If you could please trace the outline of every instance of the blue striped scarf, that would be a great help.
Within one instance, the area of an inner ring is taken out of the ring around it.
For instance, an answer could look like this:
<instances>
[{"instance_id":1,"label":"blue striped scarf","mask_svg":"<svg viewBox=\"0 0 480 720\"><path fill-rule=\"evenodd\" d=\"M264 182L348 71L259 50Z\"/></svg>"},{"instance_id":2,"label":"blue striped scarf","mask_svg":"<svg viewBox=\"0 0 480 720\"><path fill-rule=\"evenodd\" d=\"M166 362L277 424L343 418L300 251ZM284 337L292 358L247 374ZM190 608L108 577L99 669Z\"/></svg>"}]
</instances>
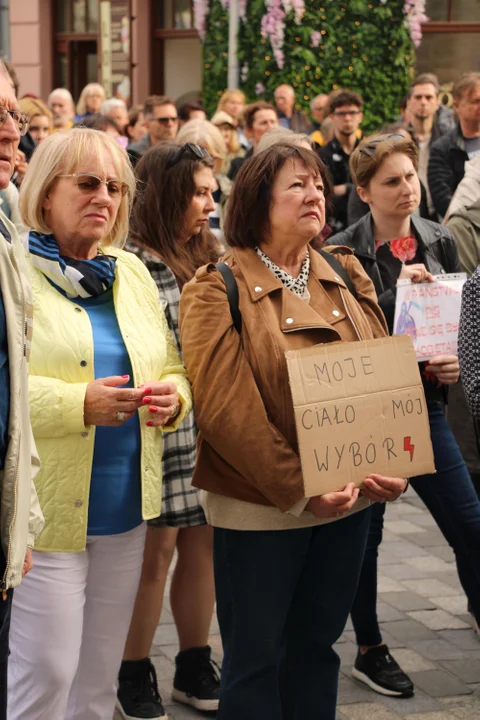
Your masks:
<instances>
[{"instance_id":1,"label":"blue striped scarf","mask_svg":"<svg viewBox=\"0 0 480 720\"><path fill-rule=\"evenodd\" d=\"M60 255L58 246L54 236L31 231L29 235L29 249L32 265L37 268L56 286L60 289L70 298L80 297L85 298L98 296L111 288L115 279L115 268L116 258L100 253L93 259L87 260L78 260Z\"/></svg>"}]
</instances>

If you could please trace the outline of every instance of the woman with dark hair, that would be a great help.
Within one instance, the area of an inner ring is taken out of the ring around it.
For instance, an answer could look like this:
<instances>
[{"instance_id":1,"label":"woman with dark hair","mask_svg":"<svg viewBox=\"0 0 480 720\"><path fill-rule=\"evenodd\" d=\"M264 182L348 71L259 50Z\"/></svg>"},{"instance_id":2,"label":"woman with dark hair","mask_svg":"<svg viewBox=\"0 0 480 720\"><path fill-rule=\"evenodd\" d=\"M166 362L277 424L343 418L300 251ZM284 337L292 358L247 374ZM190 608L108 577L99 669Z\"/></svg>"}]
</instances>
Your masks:
<instances>
[{"instance_id":1,"label":"woman with dark hair","mask_svg":"<svg viewBox=\"0 0 480 720\"><path fill-rule=\"evenodd\" d=\"M176 658L173 698L203 711L217 710L219 689L218 674L212 662L208 638L214 604L212 535L199 502L199 493L191 484L196 454L196 430L193 414L190 414L174 437L165 436L163 460L163 499L160 517L148 523L142 575L119 678L117 707L124 718L162 719L167 717L158 690L154 667L149 658L152 641L160 618L167 575L175 549L178 557L172 579L171 604L179 638L180 651ZM137 190L132 210L128 248L146 265L157 285L168 323L180 351L178 324L178 309L181 287L192 278L198 266L210 261L216 262L219 254L215 239L209 230L208 217L214 206L212 196L215 180L213 173L214 161L200 146L160 144L147 151L136 166Z\"/></svg>"},{"instance_id":2,"label":"woman with dark hair","mask_svg":"<svg viewBox=\"0 0 480 720\"><path fill-rule=\"evenodd\" d=\"M124 129L124 133L128 139L129 144L139 141L146 133L145 117L143 111L143 105L136 105L129 110L129 120Z\"/></svg>"},{"instance_id":3,"label":"woman with dark hair","mask_svg":"<svg viewBox=\"0 0 480 720\"><path fill-rule=\"evenodd\" d=\"M244 163L234 185L235 202L229 208L225 227L226 239L232 249L225 257L238 288L242 327L234 326L223 276L212 263L200 269L184 288L180 306L182 348L194 390L199 437L194 484L202 490L202 502L209 523L214 526L214 552L217 610L224 649L218 720L334 720L340 660L332 647L342 632L353 600L368 530L368 514L362 511L372 501L393 501L405 490L406 480L370 474L361 489L346 481L344 489L306 500L285 357L285 350L311 347L320 343L363 340L386 336L386 327L371 283L351 252L338 257L356 289L357 300L322 255L309 249L309 242L321 232L325 222L325 203L331 193L323 163L312 150L279 142Z\"/></svg>"},{"instance_id":4,"label":"woman with dark hair","mask_svg":"<svg viewBox=\"0 0 480 720\"><path fill-rule=\"evenodd\" d=\"M420 182L417 174L418 150L414 142L399 134L368 137L352 154L350 161L351 174L361 199L369 205L370 213L346 230L330 238L328 243L350 247L372 281L391 334L393 330L397 280L406 278L415 283L432 281L434 275L459 272L460 267L455 241L450 231L446 227L414 215L420 203ZM456 384L459 377L459 363L456 355L443 354L435 357L420 366L428 409L436 472L411 479L412 486L428 508L455 554L459 578L471 605L474 617L480 621L480 504L460 451L445 417L444 407L446 392L443 386ZM382 540L385 506L378 504L371 509L371 522L366 553L352 614L359 649L353 672L353 676L381 694L400 697L411 697L414 689L410 679L401 669L383 642L376 613L377 567L378 548Z\"/></svg>"}]
</instances>

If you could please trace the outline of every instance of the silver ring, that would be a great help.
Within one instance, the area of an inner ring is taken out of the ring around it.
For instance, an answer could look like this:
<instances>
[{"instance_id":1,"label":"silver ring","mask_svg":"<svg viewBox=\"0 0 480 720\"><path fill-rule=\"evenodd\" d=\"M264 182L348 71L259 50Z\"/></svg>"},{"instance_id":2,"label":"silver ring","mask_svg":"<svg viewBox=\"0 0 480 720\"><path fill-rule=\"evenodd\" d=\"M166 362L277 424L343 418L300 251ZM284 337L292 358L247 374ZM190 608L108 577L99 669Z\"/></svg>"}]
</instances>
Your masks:
<instances>
[{"instance_id":1,"label":"silver ring","mask_svg":"<svg viewBox=\"0 0 480 720\"><path fill-rule=\"evenodd\" d=\"M125 412L121 411L119 411L116 413L116 417L117 421L122 422L124 421L126 416Z\"/></svg>"}]
</instances>

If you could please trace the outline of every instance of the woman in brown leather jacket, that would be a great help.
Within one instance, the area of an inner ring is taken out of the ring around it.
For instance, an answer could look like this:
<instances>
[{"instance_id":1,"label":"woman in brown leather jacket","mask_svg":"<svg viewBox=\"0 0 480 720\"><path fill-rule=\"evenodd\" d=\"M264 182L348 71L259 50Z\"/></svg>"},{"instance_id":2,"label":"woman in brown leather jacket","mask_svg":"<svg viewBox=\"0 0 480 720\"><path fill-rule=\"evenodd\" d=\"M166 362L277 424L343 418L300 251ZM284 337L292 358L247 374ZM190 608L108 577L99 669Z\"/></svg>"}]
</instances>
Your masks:
<instances>
[{"instance_id":1,"label":"woman in brown leather jacket","mask_svg":"<svg viewBox=\"0 0 480 720\"><path fill-rule=\"evenodd\" d=\"M405 488L405 480L371 475L364 480L363 493L351 482L342 490L306 500L284 351L330 342L364 340L387 335L384 319L376 301L373 286L352 253L339 258L356 288L356 300L327 261L308 246L321 231L325 221L325 203L330 193L323 164L312 150L280 143L246 161L236 179L225 229L227 242L233 249L225 258L237 282L242 323L241 333L234 327L222 275L211 264L197 271L195 279L185 286L179 308L183 353L194 391L199 437L194 484L201 488L207 520L214 526L214 551L218 615L225 654L222 672L218 720L308 720L332 720L335 716L339 660L332 647L343 630L356 587L368 529L368 513L361 512L371 501L394 501Z\"/></svg>"}]
</instances>

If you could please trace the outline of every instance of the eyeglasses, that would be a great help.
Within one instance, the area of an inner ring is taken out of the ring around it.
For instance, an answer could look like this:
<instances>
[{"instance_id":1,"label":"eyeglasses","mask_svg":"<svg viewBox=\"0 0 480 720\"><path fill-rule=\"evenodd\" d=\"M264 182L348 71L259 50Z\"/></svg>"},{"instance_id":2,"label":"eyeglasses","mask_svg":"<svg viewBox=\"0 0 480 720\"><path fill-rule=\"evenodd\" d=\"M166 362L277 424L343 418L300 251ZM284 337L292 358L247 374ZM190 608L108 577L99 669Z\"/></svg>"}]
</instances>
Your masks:
<instances>
[{"instance_id":1,"label":"eyeglasses","mask_svg":"<svg viewBox=\"0 0 480 720\"><path fill-rule=\"evenodd\" d=\"M394 139L398 139L405 140L405 136L399 133L395 133L387 136L379 138L375 140L364 146L360 147L360 152L370 157L374 157L378 144L390 140Z\"/></svg>"},{"instance_id":2,"label":"eyeglasses","mask_svg":"<svg viewBox=\"0 0 480 720\"><path fill-rule=\"evenodd\" d=\"M82 173L78 173L74 174L62 174L57 177L70 177L74 178L77 186L80 191L86 194L94 194L102 184L106 184L108 193L113 199L124 197L128 190L128 183L118 180L104 180L92 174Z\"/></svg>"},{"instance_id":3,"label":"eyeglasses","mask_svg":"<svg viewBox=\"0 0 480 720\"><path fill-rule=\"evenodd\" d=\"M18 131L21 136L25 135L28 129L29 121L28 115L19 111L15 110L10 110L4 107L5 106L0 106L0 127L3 126L7 118L7 114L11 116Z\"/></svg>"},{"instance_id":4,"label":"eyeglasses","mask_svg":"<svg viewBox=\"0 0 480 720\"><path fill-rule=\"evenodd\" d=\"M210 154L202 147L198 145L190 143L186 143L175 153L167 164L166 170L170 168L184 158L197 160L212 159Z\"/></svg>"},{"instance_id":5,"label":"eyeglasses","mask_svg":"<svg viewBox=\"0 0 480 720\"><path fill-rule=\"evenodd\" d=\"M161 117L157 118L151 118L156 121L160 124L162 125L166 125L171 122L171 123L175 123L178 121L178 117Z\"/></svg>"},{"instance_id":6,"label":"eyeglasses","mask_svg":"<svg viewBox=\"0 0 480 720\"><path fill-rule=\"evenodd\" d=\"M342 118L346 118L348 116L353 116L353 117L359 114L360 114L361 111L357 110L352 110L354 111L335 111L333 114L334 116Z\"/></svg>"}]
</instances>

